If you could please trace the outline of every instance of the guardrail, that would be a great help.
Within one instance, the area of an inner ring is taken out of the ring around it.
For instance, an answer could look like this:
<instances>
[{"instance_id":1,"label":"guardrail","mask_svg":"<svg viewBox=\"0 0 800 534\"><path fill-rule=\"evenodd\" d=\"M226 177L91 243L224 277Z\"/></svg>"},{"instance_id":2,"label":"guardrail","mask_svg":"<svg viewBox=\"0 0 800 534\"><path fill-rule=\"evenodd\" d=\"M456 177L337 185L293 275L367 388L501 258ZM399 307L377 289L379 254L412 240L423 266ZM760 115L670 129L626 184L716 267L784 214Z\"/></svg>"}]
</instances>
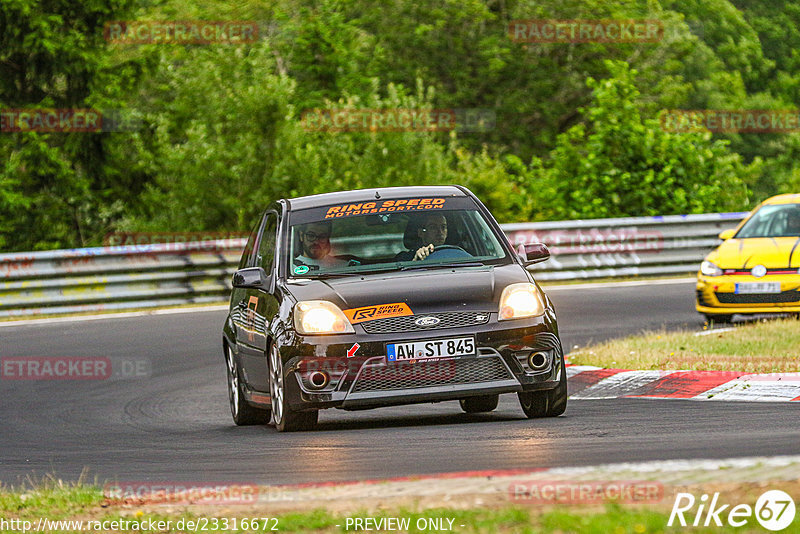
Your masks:
<instances>
[{"instance_id":1,"label":"guardrail","mask_svg":"<svg viewBox=\"0 0 800 534\"><path fill-rule=\"evenodd\" d=\"M219 302L226 300L231 289L230 278L237 265L246 239L225 239L215 241L103 247L21 253L0 254L0 317L41 315ZM716 235L723 230L734 227L747 213L712 214L606 219L507 224L502 226L512 244L543 241L551 247L552 256L550 261L530 267L539 281L646 275L668 275L694 272L702 259L719 241Z\"/></svg>"},{"instance_id":2,"label":"guardrail","mask_svg":"<svg viewBox=\"0 0 800 534\"><path fill-rule=\"evenodd\" d=\"M748 212L659 216L511 224L501 225L513 245L530 242L545 242L550 248L552 256L548 262L530 267L538 280L566 280L580 278L593 278L650 275L666 275L696 272L702 259L720 242L717 236L722 230L733 228L746 216Z\"/></svg>"}]
</instances>

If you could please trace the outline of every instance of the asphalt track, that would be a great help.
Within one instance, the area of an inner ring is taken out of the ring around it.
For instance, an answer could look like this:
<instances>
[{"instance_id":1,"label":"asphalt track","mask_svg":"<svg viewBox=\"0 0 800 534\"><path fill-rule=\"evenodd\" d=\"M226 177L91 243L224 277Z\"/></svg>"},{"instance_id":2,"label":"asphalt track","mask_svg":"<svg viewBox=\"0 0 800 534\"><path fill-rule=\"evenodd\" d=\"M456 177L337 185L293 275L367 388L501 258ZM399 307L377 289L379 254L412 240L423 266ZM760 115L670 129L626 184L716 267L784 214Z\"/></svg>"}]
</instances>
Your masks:
<instances>
[{"instance_id":1,"label":"asphalt track","mask_svg":"<svg viewBox=\"0 0 800 534\"><path fill-rule=\"evenodd\" d=\"M216 311L0 328L0 356L101 356L136 359L151 364L150 377L116 381L0 381L0 482L15 484L30 475L76 479L85 469L90 480L106 481L295 483L376 478L470 470L519 469L652 460L800 454L800 434L795 403L747 403L628 399L571 402L564 417L546 420L526 420L514 395L504 395L496 412L480 415L464 415L455 402L389 408L360 412L324 411L317 432L279 434L271 427L234 427L229 414L219 336L225 311ZM556 305L565 346L570 347L648 329L686 327L699 329L703 321L693 310L693 283L676 283L593 289L572 288L549 291Z\"/></svg>"}]
</instances>

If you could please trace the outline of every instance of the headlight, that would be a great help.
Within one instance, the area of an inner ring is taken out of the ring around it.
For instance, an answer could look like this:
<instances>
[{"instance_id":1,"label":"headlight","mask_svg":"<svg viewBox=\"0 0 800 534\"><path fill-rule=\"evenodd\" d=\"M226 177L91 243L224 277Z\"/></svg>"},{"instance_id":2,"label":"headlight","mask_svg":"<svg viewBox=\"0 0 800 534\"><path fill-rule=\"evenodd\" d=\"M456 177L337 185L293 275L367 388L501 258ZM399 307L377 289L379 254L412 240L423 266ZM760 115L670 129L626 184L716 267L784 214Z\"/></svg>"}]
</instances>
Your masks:
<instances>
[{"instance_id":1,"label":"headlight","mask_svg":"<svg viewBox=\"0 0 800 534\"><path fill-rule=\"evenodd\" d=\"M540 294L536 286L530 283L516 283L508 286L504 289L500 299L499 314L499 320L515 319L520 318L537 316L544 313L544 305Z\"/></svg>"},{"instance_id":2,"label":"headlight","mask_svg":"<svg viewBox=\"0 0 800 534\"><path fill-rule=\"evenodd\" d=\"M712 263L708 261L703 261L700 267L700 271L703 275L708 276L721 276L723 273L722 269Z\"/></svg>"},{"instance_id":3,"label":"headlight","mask_svg":"<svg viewBox=\"0 0 800 534\"><path fill-rule=\"evenodd\" d=\"M294 323L296 331L300 334L324 334L347 333L354 333L354 329L338 306L328 301L301 301L296 304L294 308Z\"/></svg>"}]
</instances>

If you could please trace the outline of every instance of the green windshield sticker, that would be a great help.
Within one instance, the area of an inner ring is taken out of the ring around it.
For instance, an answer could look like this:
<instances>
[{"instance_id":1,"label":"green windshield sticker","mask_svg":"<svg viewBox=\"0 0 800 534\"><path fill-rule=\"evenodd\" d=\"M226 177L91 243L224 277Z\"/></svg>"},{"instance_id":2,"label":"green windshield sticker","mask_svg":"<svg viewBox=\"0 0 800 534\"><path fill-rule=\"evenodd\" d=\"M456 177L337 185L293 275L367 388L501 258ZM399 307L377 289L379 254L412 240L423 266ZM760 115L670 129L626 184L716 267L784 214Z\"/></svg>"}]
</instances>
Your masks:
<instances>
[{"instance_id":1,"label":"green windshield sticker","mask_svg":"<svg viewBox=\"0 0 800 534\"><path fill-rule=\"evenodd\" d=\"M304 265L299 265L294 268L294 273L297 274L301 274L299 275L305 274L310 270L308 266Z\"/></svg>"}]
</instances>

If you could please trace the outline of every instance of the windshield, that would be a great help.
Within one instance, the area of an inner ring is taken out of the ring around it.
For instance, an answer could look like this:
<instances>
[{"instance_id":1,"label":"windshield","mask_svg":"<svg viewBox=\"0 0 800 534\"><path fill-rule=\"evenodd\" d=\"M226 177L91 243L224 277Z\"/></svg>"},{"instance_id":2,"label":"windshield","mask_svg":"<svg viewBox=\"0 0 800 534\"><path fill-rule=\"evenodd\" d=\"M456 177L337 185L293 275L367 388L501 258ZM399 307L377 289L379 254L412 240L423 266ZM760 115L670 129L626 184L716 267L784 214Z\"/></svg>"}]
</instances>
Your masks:
<instances>
[{"instance_id":1,"label":"windshield","mask_svg":"<svg viewBox=\"0 0 800 534\"><path fill-rule=\"evenodd\" d=\"M343 274L354 274L378 271L431 267L493 264L510 261L496 236L471 199L467 198L412 198L330 206L292 212L290 221L289 276L300 277Z\"/></svg>"},{"instance_id":2,"label":"windshield","mask_svg":"<svg viewBox=\"0 0 800 534\"><path fill-rule=\"evenodd\" d=\"M781 205L766 205L757 210L755 214L748 220L735 236L736 238L783 237L800 237L800 204L785 204Z\"/></svg>"}]
</instances>

